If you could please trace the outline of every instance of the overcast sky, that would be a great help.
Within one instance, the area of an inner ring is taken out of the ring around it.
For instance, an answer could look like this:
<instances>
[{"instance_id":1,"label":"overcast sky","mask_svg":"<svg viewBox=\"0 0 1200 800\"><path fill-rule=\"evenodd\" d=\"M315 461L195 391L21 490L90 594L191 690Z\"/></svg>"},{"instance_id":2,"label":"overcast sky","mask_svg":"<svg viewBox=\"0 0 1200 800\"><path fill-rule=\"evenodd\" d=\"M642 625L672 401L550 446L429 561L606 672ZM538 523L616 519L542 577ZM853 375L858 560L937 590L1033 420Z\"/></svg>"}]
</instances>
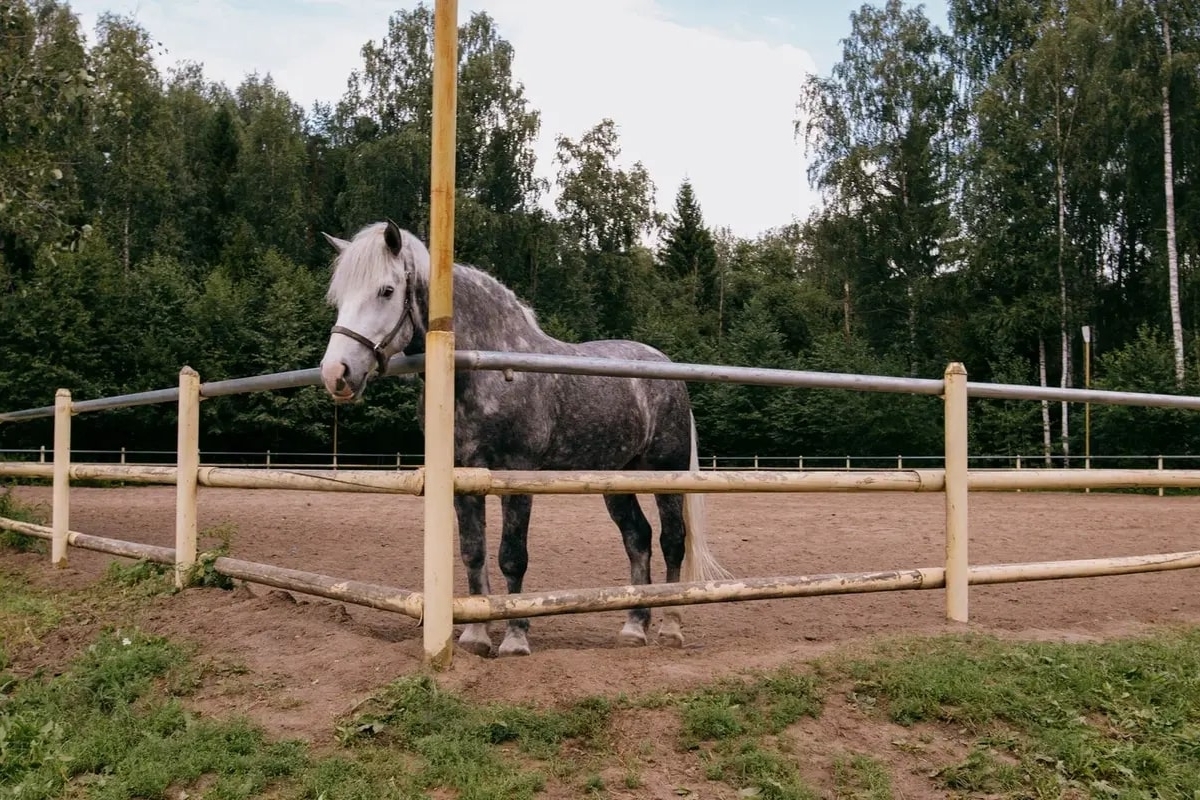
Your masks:
<instances>
[{"instance_id":1,"label":"overcast sky","mask_svg":"<svg viewBox=\"0 0 1200 800\"><path fill-rule=\"evenodd\" d=\"M792 135L798 90L809 71L827 72L839 56L841 39L849 33L849 14L862 3L847 0L459 0L460 21L476 10L487 10L516 51L514 70L532 104L542 112L542 130L537 150L540 174L553 180L553 141L559 133L575 138L606 115L618 123L624 164L643 161L656 185L658 207L668 211L683 177L691 178L708 223L747 237L807 215L816 198L806 180L802 143ZM417 4L411 0L71 0L90 39L98 13L107 10L135 17L166 50L163 66L179 59L201 62L208 77L235 86L249 72L267 73L301 105L310 109L314 100L334 101L343 93L349 72L360 64L360 46L385 35L390 12ZM935 24L945 26L945 0L934 0L924 5Z\"/></svg>"}]
</instances>

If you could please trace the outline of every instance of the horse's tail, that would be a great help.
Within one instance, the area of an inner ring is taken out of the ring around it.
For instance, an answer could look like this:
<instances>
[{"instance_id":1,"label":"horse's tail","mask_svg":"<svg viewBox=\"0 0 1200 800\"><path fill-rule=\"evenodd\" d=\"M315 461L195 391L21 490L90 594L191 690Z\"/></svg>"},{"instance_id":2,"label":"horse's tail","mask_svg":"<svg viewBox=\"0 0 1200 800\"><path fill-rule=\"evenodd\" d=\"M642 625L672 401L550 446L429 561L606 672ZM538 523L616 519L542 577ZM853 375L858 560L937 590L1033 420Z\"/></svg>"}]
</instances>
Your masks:
<instances>
[{"instance_id":1,"label":"horse's tail","mask_svg":"<svg viewBox=\"0 0 1200 800\"><path fill-rule=\"evenodd\" d=\"M707 527L705 495L696 493L685 495L683 511L685 530L685 550L680 579L685 582L727 579L734 577L714 557L708 547L706 532ZM695 473L699 470L698 449L698 440L694 414L690 414L691 436L690 470Z\"/></svg>"}]
</instances>

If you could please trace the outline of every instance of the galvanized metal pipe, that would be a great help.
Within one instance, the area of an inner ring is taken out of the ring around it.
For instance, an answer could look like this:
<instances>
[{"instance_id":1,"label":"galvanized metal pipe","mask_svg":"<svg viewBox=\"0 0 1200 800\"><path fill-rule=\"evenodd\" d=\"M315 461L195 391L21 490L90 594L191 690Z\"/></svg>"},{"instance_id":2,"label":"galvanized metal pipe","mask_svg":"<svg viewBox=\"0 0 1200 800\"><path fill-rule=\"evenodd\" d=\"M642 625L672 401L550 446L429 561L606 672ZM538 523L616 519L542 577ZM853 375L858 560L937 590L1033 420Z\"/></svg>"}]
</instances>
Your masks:
<instances>
[{"instance_id":1,"label":"galvanized metal pipe","mask_svg":"<svg viewBox=\"0 0 1200 800\"><path fill-rule=\"evenodd\" d=\"M977 382L968 382L968 395L973 399L994 399L1083 402L1112 405L1200 410L1200 397L1194 396L1047 387Z\"/></svg>"},{"instance_id":2,"label":"galvanized metal pipe","mask_svg":"<svg viewBox=\"0 0 1200 800\"><path fill-rule=\"evenodd\" d=\"M455 365L458 370L491 370L631 377L783 387L837 389L936 396L942 394L942 380L728 366L470 350L455 351ZM1200 396L1191 396L968 382L968 396L973 399L1041 400L1200 410ZM203 383L200 395L206 398L320 385L319 370L314 368ZM75 414L178 401L178 387L74 402ZM420 373L424 367L425 356L394 356L383 375L389 377ZM53 417L54 406L41 407L0 413L0 423Z\"/></svg>"},{"instance_id":3,"label":"galvanized metal pipe","mask_svg":"<svg viewBox=\"0 0 1200 800\"><path fill-rule=\"evenodd\" d=\"M457 368L465 370L509 370L529 372L650 378L782 387L821 388L929 395L941 395L943 380L906 378L751 367L708 365L684 363L522 353L508 353L485 351L457 351L455 360Z\"/></svg>"}]
</instances>

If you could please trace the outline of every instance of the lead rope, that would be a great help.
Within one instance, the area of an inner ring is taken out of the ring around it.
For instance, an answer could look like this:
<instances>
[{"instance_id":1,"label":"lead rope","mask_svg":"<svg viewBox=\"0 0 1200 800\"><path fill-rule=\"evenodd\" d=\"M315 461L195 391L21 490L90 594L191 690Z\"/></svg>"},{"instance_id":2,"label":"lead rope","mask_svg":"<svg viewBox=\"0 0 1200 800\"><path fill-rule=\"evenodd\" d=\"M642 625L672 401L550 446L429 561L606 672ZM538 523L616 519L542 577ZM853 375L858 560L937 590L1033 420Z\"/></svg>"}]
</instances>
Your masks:
<instances>
[{"instance_id":1,"label":"lead rope","mask_svg":"<svg viewBox=\"0 0 1200 800\"><path fill-rule=\"evenodd\" d=\"M334 403L333 440L332 465L334 474L336 474L338 467L337 455L338 453L338 405Z\"/></svg>"}]
</instances>

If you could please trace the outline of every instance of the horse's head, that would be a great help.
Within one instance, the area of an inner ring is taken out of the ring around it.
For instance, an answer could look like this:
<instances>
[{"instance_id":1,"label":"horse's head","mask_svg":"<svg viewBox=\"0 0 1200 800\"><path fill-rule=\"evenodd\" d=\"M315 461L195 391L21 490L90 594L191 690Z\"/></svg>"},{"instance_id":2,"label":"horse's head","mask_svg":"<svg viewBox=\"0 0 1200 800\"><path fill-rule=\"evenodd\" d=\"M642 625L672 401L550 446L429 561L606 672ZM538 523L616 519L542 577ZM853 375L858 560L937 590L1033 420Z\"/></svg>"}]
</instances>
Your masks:
<instances>
[{"instance_id":1,"label":"horse's head","mask_svg":"<svg viewBox=\"0 0 1200 800\"><path fill-rule=\"evenodd\" d=\"M325 387L337 403L360 400L369 378L383 372L390 357L400 352L412 341L421 321L415 307L418 283L428 283L429 253L422 242L389 220L364 227L350 242L323 234L337 252L327 297L338 313L321 365L321 376Z\"/></svg>"}]
</instances>

